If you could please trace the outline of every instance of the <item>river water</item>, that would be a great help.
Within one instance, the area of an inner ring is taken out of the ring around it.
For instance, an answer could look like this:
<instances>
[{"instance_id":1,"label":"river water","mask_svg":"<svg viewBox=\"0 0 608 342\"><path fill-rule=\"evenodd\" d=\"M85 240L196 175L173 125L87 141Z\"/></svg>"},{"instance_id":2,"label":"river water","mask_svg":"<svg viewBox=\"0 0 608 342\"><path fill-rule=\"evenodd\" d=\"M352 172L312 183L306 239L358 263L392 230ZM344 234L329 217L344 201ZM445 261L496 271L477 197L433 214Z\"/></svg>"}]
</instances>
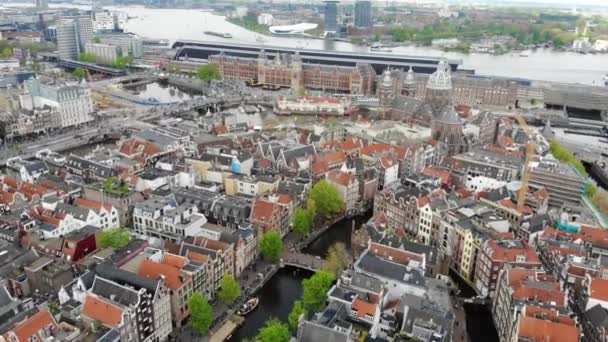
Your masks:
<instances>
[{"instance_id":1,"label":"river water","mask_svg":"<svg viewBox=\"0 0 608 342\"><path fill-rule=\"evenodd\" d=\"M582 55L577 53L552 51L547 49L540 49L530 52L528 57L520 57L519 53L510 53L502 55L447 53L426 47L409 46L393 48L394 52L407 55L445 57L463 60L460 68L474 69L477 74L562 82L588 84L600 83L603 76L608 73L608 54ZM240 42L256 44L261 35L228 22L221 16L199 10L161 9L148 9L140 7L119 7L115 9L127 12L131 16L138 17L127 22L126 30L145 37L161 38L170 40L183 39L232 42ZM315 49L322 49L344 51L367 51L367 47L356 46L349 43L328 41L315 39L263 36L265 45L275 45ZM207 30L231 33L234 38L227 39L203 34Z\"/></svg>"},{"instance_id":2,"label":"river water","mask_svg":"<svg viewBox=\"0 0 608 342\"><path fill-rule=\"evenodd\" d=\"M110 6L104 8L125 12L131 17L126 26L126 31L135 33L143 37L168 39L172 42L178 39L237 42L265 45L275 45L315 49L322 49L344 51L367 51L367 47L356 46L349 43L289 37L266 36L250 31L226 21L225 17L198 9L163 9L145 8L141 6ZM406 55L444 57L462 60L461 68L475 70L477 74L559 82L576 83L602 86L602 77L608 73L608 54L584 55L571 52L563 52L541 49L529 52L529 57L520 57L518 52L501 55L449 53L427 47L412 46L394 47L393 52ZM234 39L227 39L203 34L206 30L231 33ZM90 7L68 4L50 4L51 8L67 7L71 8L90 9ZM2 6L21 7L30 7L34 5L19 3L9 4ZM263 44L258 42L258 38L264 38Z\"/></svg>"}]
</instances>

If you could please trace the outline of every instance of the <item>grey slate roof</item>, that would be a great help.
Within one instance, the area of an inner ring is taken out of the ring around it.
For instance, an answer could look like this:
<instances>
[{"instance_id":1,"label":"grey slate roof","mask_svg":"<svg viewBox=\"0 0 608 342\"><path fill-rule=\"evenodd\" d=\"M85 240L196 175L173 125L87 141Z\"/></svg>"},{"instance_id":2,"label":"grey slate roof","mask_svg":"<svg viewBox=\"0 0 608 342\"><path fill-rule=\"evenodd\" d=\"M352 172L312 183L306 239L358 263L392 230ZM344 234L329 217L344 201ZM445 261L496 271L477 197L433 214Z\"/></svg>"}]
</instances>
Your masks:
<instances>
[{"instance_id":1,"label":"grey slate roof","mask_svg":"<svg viewBox=\"0 0 608 342\"><path fill-rule=\"evenodd\" d=\"M585 314L589 320L595 327L599 327L608 328L608 311L599 304L597 304L585 312Z\"/></svg>"},{"instance_id":2,"label":"grey slate roof","mask_svg":"<svg viewBox=\"0 0 608 342\"><path fill-rule=\"evenodd\" d=\"M124 306L134 306L138 304L139 300L139 296L138 292L132 289L122 286L115 282L96 276L92 287L91 292L100 296L104 298L109 299Z\"/></svg>"},{"instance_id":3,"label":"grey slate roof","mask_svg":"<svg viewBox=\"0 0 608 342\"><path fill-rule=\"evenodd\" d=\"M383 259L369 253L363 254L355 266L366 272L397 281L410 284L417 286L424 287L426 283L423 271L419 269L406 266Z\"/></svg>"},{"instance_id":4,"label":"grey slate roof","mask_svg":"<svg viewBox=\"0 0 608 342\"><path fill-rule=\"evenodd\" d=\"M128 284L138 289L142 288L147 290L151 292L151 293L155 293L158 285L158 280L153 280L141 277L131 272L124 270L118 268L112 265L104 264L99 264L95 269L96 274L100 277L107 279L122 285Z\"/></svg>"}]
</instances>

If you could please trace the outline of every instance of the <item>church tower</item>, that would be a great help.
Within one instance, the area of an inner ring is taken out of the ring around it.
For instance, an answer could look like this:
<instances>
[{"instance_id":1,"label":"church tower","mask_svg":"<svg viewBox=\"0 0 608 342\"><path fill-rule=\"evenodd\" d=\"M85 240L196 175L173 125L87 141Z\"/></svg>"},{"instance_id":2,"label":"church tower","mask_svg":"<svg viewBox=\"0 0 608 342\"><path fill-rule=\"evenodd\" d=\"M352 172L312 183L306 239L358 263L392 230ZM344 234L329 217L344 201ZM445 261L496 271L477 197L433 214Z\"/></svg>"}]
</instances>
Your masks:
<instances>
[{"instance_id":1,"label":"church tower","mask_svg":"<svg viewBox=\"0 0 608 342\"><path fill-rule=\"evenodd\" d=\"M390 114L392 108L392 104L395 96L395 89L393 80L391 76L390 70L387 68L384 72L381 80L378 85L377 89L379 114L380 114L382 118L387 118Z\"/></svg>"},{"instance_id":2,"label":"church tower","mask_svg":"<svg viewBox=\"0 0 608 342\"><path fill-rule=\"evenodd\" d=\"M412 68L411 65L407 73L403 86L403 94L409 97L416 97L416 95L417 85L414 77L414 73Z\"/></svg>"},{"instance_id":3,"label":"church tower","mask_svg":"<svg viewBox=\"0 0 608 342\"><path fill-rule=\"evenodd\" d=\"M439 63L436 71L429 77L426 88L425 95L425 103L431 106L432 116L436 117L440 115L445 106L451 106L452 85L451 76L451 72L449 64L445 60L439 61Z\"/></svg>"}]
</instances>

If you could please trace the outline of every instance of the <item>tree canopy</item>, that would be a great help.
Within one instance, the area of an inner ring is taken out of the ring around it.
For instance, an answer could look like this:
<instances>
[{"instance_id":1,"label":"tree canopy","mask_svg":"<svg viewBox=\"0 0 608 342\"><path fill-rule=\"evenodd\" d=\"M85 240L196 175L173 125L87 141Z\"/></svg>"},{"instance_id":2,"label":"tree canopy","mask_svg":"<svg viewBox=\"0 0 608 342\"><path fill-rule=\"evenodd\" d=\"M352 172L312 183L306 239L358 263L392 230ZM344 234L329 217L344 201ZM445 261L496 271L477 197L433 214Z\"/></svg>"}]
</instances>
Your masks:
<instances>
[{"instance_id":1,"label":"tree canopy","mask_svg":"<svg viewBox=\"0 0 608 342\"><path fill-rule=\"evenodd\" d=\"M101 232L99 236L99 244L101 248L105 248L109 247L116 248L120 248L125 246L129 243L130 239L129 231L125 228L121 227L121 228L108 229Z\"/></svg>"},{"instance_id":2,"label":"tree canopy","mask_svg":"<svg viewBox=\"0 0 608 342\"><path fill-rule=\"evenodd\" d=\"M553 156L560 161L572 164L584 177L589 176L584 166L581 161L576 158L570 150L564 147L555 140L550 141L550 151Z\"/></svg>"},{"instance_id":3,"label":"tree canopy","mask_svg":"<svg viewBox=\"0 0 608 342\"><path fill-rule=\"evenodd\" d=\"M293 331L297 331L298 327L299 320L301 315L304 315L306 319L306 317L308 312L305 308L301 300L294 301L294 305L288 317L288 322L289 326L292 330Z\"/></svg>"},{"instance_id":4,"label":"tree canopy","mask_svg":"<svg viewBox=\"0 0 608 342\"><path fill-rule=\"evenodd\" d=\"M218 67L216 65L212 64L208 64L204 65L200 65L197 71L198 77L202 80L216 80L221 79L221 74Z\"/></svg>"},{"instance_id":5,"label":"tree canopy","mask_svg":"<svg viewBox=\"0 0 608 342\"><path fill-rule=\"evenodd\" d=\"M80 67L78 67L74 69L72 73L75 77L81 78L81 79L86 77L87 73L86 70Z\"/></svg>"},{"instance_id":6,"label":"tree canopy","mask_svg":"<svg viewBox=\"0 0 608 342\"><path fill-rule=\"evenodd\" d=\"M298 208L295 212L292 219L293 231L297 234L301 236L307 236L310 232L312 225L312 219L309 214L307 210L302 208Z\"/></svg>"},{"instance_id":7,"label":"tree canopy","mask_svg":"<svg viewBox=\"0 0 608 342\"><path fill-rule=\"evenodd\" d=\"M348 262L349 254L344 243L337 242L329 247L327 254L326 259L323 264L323 270L324 270L334 275L335 278L339 277L342 273L348 266Z\"/></svg>"},{"instance_id":8,"label":"tree canopy","mask_svg":"<svg viewBox=\"0 0 608 342\"><path fill-rule=\"evenodd\" d=\"M283 242L279 233L275 231L269 231L264 233L261 240L260 245L261 254L266 258L276 263L279 260L283 250Z\"/></svg>"},{"instance_id":9,"label":"tree canopy","mask_svg":"<svg viewBox=\"0 0 608 342\"><path fill-rule=\"evenodd\" d=\"M124 69L132 64L133 60L133 57L129 56L121 56L123 57L119 57L113 62L112 63L112 67L119 69Z\"/></svg>"},{"instance_id":10,"label":"tree canopy","mask_svg":"<svg viewBox=\"0 0 608 342\"><path fill-rule=\"evenodd\" d=\"M305 308L312 311L317 311L324 303L327 297L327 292L331 287L335 279L334 275L325 271L317 271L314 275L307 279L303 280L303 290L302 301Z\"/></svg>"},{"instance_id":11,"label":"tree canopy","mask_svg":"<svg viewBox=\"0 0 608 342\"><path fill-rule=\"evenodd\" d=\"M193 327L199 331L203 336L207 333L210 325L213 319L213 308L209 303L206 298L204 298L200 292L195 292L191 297L188 302Z\"/></svg>"},{"instance_id":12,"label":"tree canopy","mask_svg":"<svg viewBox=\"0 0 608 342\"><path fill-rule=\"evenodd\" d=\"M274 319L268 321L264 327L260 329L259 333L254 340L257 342L287 342L291 339L291 335L289 331L289 327L284 323L278 320Z\"/></svg>"},{"instance_id":13,"label":"tree canopy","mask_svg":"<svg viewBox=\"0 0 608 342\"><path fill-rule=\"evenodd\" d=\"M226 304L231 304L240 296L241 292L239 283L236 280L233 275L229 274L225 274L222 278L220 284L219 299Z\"/></svg>"},{"instance_id":14,"label":"tree canopy","mask_svg":"<svg viewBox=\"0 0 608 342\"><path fill-rule=\"evenodd\" d=\"M91 63L95 63L96 61L96 57L94 54L88 53L81 53L79 56L79 60L85 62Z\"/></svg>"},{"instance_id":15,"label":"tree canopy","mask_svg":"<svg viewBox=\"0 0 608 342\"><path fill-rule=\"evenodd\" d=\"M344 209L345 205L336 188L325 180L321 180L312 187L310 192L309 197L315 203L318 214L324 217L329 217L339 213Z\"/></svg>"}]
</instances>

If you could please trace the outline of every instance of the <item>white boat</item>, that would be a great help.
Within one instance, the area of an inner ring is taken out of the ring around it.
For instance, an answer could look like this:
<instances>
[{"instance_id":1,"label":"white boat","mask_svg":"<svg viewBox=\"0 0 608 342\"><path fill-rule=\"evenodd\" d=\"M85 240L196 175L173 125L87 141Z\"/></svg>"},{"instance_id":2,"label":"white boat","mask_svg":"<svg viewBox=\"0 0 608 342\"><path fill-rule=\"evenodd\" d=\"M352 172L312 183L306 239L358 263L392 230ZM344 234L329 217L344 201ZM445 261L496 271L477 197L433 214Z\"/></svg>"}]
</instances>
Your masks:
<instances>
[{"instance_id":1,"label":"white boat","mask_svg":"<svg viewBox=\"0 0 608 342\"><path fill-rule=\"evenodd\" d=\"M529 57L529 52L527 51L522 51L519 56L522 57Z\"/></svg>"},{"instance_id":2,"label":"white boat","mask_svg":"<svg viewBox=\"0 0 608 342\"><path fill-rule=\"evenodd\" d=\"M370 48L370 51L383 52L392 52L392 49L391 49L380 44L374 43L376 44L372 44Z\"/></svg>"},{"instance_id":3,"label":"white boat","mask_svg":"<svg viewBox=\"0 0 608 342\"><path fill-rule=\"evenodd\" d=\"M239 309L237 313L242 316L248 315L250 313L257 308L258 304L259 304L259 300L257 297L253 297L243 304Z\"/></svg>"}]
</instances>

